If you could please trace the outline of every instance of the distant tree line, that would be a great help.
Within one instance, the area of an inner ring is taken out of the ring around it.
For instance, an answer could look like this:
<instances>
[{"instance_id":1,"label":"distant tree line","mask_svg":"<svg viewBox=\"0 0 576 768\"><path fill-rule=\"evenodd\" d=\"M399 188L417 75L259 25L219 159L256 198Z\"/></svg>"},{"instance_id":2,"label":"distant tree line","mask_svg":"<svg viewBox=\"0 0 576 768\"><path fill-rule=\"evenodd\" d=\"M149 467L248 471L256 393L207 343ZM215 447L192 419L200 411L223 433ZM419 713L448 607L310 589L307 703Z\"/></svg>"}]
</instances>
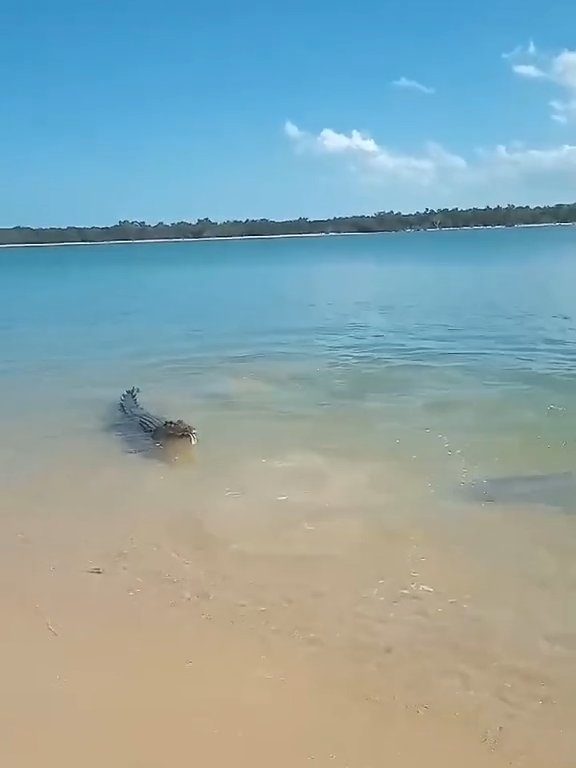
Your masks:
<instances>
[{"instance_id":1,"label":"distant tree line","mask_svg":"<svg viewBox=\"0 0 576 768\"><path fill-rule=\"evenodd\" d=\"M123 220L112 226L100 227L35 228L25 227L0 228L0 244L8 245L29 244L78 243L167 239L197 239L209 237L229 237L335 233L370 233L472 227L515 226L533 224L561 224L576 223L576 203L534 207L514 205L463 209L431 209L409 214L392 211L383 211L368 215L315 220L300 218L294 220L274 221L266 219L214 222L208 218L200 219L195 222L181 222L149 224L143 221L133 221Z\"/></svg>"}]
</instances>

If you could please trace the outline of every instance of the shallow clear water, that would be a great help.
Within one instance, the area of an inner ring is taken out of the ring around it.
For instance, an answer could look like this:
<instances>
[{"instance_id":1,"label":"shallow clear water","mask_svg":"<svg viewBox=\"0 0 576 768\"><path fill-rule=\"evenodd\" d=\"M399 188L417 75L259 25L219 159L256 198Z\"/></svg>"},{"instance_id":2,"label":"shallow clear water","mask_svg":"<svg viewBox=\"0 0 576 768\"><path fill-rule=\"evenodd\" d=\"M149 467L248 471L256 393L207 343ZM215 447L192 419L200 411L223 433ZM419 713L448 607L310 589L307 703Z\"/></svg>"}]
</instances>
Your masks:
<instances>
[{"instance_id":1,"label":"shallow clear water","mask_svg":"<svg viewBox=\"0 0 576 768\"><path fill-rule=\"evenodd\" d=\"M402 754L402 765L544 765L552 742L559 767L574 765L576 746L570 725L576 715L576 536L576 486L570 474L576 469L576 227L559 227L219 242L0 249L0 480L3 490L0 520L1 595L7 633L0 672L11 693L0 704L11 717L0 728L0 757L12 765L33 766L40 748L45 766L102 765L114 754L128 765L155 765L189 756L190 710L204 713L192 728L203 764L271 765L375 765ZM132 439L117 411L121 391L139 385L143 403L157 413L194 422L201 438L196 452L168 465ZM486 478L491 498L468 492ZM261 722L270 730L270 749L262 745ZM383 738L381 722L396 724ZM235 700L249 701L239 716ZM104 574L85 576L90 565ZM274 745L287 740L280 757ZM115 715L110 700L123 702Z\"/></svg>"},{"instance_id":2,"label":"shallow clear water","mask_svg":"<svg viewBox=\"0 0 576 768\"><path fill-rule=\"evenodd\" d=\"M349 453L368 451L433 464L435 469L454 474L455 455L476 475L571 469L574 465L576 316L576 229L554 228L291 239L4 250L0 254L0 418L17 432L32 426L37 437L51 435L51 451L74 435L94 439L123 388L136 383L152 406L198 422L202 437L215 450L220 423L255 435L260 429L295 431L294 439L316 440Z\"/></svg>"}]
</instances>

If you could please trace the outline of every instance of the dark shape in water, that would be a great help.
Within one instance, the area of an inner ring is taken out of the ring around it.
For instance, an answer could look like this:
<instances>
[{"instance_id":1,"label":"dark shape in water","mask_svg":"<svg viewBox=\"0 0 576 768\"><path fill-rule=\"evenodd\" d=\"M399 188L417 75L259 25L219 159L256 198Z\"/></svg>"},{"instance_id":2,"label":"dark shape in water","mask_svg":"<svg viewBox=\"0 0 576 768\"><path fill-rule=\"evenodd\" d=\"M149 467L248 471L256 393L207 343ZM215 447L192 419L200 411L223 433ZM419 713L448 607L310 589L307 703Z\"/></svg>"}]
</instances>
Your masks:
<instances>
[{"instance_id":1,"label":"dark shape in water","mask_svg":"<svg viewBox=\"0 0 576 768\"><path fill-rule=\"evenodd\" d=\"M138 400L139 391L135 386L124 392L120 399L120 409L141 428L145 433L150 434L156 444L164 446L181 441L196 445L198 441L196 429L192 426L181 420L174 421L161 418L152 414L141 406Z\"/></svg>"},{"instance_id":2,"label":"dark shape in water","mask_svg":"<svg viewBox=\"0 0 576 768\"><path fill-rule=\"evenodd\" d=\"M473 481L464 486L465 495L473 501L509 504L538 504L570 510L576 509L576 475L571 472L530 475L506 476Z\"/></svg>"}]
</instances>

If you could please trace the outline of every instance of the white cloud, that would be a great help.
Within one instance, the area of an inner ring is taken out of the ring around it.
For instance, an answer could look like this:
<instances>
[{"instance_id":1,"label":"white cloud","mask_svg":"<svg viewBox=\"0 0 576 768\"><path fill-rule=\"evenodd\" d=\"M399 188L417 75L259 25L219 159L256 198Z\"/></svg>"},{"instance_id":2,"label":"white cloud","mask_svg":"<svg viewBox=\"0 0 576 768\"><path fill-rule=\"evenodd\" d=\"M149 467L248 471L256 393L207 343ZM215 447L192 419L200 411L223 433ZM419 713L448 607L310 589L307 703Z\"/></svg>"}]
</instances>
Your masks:
<instances>
[{"instance_id":1,"label":"white cloud","mask_svg":"<svg viewBox=\"0 0 576 768\"><path fill-rule=\"evenodd\" d=\"M576 98L564 101L558 100L552 100L550 103L552 110L551 118L559 123L565 124L571 121L576 121Z\"/></svg>"},{"instance_id":2,"label":"white cloud","mask_svg":"<svg viewBox=\"0 0 576 768\"><path fill-rule=\"evenodd\" d=\"M293 148L304 156L326 158L333 167L351 175L356 184L349 188L359 194L388 195L393 205L417 206L422 205L500 204L512 201L533 204L573 198L576 187L576 144L566 143L554 146L533 146L516 143L479 148L463 153L453 151L435 142L426 142L413 149L395 147L380 142L368 132L356 129L340 131L328 126L317 132L305 130L292 122L285 122L284 131ZM566 50L553 54L544 54L531 41L528 46L520 47L504 55L514 75L558 91L547 96L552 120L562 124L576 121L576 51ZM401 78L393 83L395 87L434 92L426 86L406 78Z\"/></svg>"},{"instance_id":3,"label":"white cloud","mask_svg":"<svg viewBox=\"0 0 576 768\"><path fill-rule=\"evenodd\" d=\"M560 123L567 123L576 119L576 51L565 50L553 55L542 53L537 49L532 41L527 48L520 47L503 56L512 61L512 69L515 74L530 79L546 80L562 90L564 94L563 98L550 100L551 118Z\"/></svg>"},{"instance_id":4,"label":"white cloud","mask_svg":"<svg viewBox=\"0 0 576 768\"><path fill-rule=\"evenodd\" d=\"M365 175L369 173L372 178L403 180L422 185L427 185L433 182L443 168L455 171L466 169L467 164L464 158L447 151L438 144L428 143L420 153L412 155L402 153L380 145L371 136L354 129L348 134L338 132L330 128L326 128L314 135L291 124L291 131L285 130L288 136L297 148L311 150L319 154L346 156L356 163L355 168Z\"/></svg>"},{"instance_id":5,"label":"white cloud","mask_svg":"<svg viewBox=\"0 0 576 768\"><path fill-rule=\"evenodd\" d=\"M551 74L551 79L569 89L576 90L576 51L565 50L552 59Z\"/></svg>"},{"instance_id":6,"label":"white cloud","mask_svg":"<svg viewBox=\"0 0 576 768\"><path fill-rule=\"evenodd\" d=\"M403 76L392 82L391 85L398 88L417 91L429 95L435 94L435 88L423 84L415 80Z\"/></svg>"},{"instance_id":7,"label":"white cloud","mask_svg":"<svg viewBox=\"0 0 576 768\"><path fill-rule=\"evenodd\" d=\"M356 152L365 153L369 155L376 155L379 151L379 147L371 137L367 136L356 130L352 130L350 135L340 133L328 128L322 130L318 136L317 141L320 147L329 153Z\"/></svg>"},{"instance_id":8,"label":"white cloud","mask_svg":"<svg viewBox=\"0 0 576 768\"><path fill-rule=\"evenodd\" d=\"M341 133L327 127L315 135L294 125L288 137L295 147L315 155L324 155L340 161L350 160L345 165L359 182L376 182L397 195L401 189L411 193L428 190L425 195L454 199L458 202L476 192L476 202L491 200L503 201L518 198L518 191L529 194L537 201L540 189L574 189L576 184L576 145L565 144L551 147L529 147L520 144L502 145L477 150L466 158L430 141L414 153L401 152L382 145L369 135L353 130L349 133Z\"/></svg>"},{"instance_id":9,"label":"white cloud","mask_svg":"<svg viewBox=\"0 0 576 768\"><path fill-rule=\"evenodd\" d=\"M492 150L480 151L479 156L489 165L500 171L512 170L515 174L527 175L550 172L557 173L567 173L576 177L576 146L567 144L555 147L545 148L508 147L504 145L499 145Z\"/></svg>"},{"instance_id":10,"label":"white cloud","mask_svg":"<svg viewBox=\"0 0 576 768\"><path fill-rule=\"evenodd\" d=\"M287 120L284 125L284 131L288 138L297 140L302 137L302 133L298 127L291 121Z\"/></svg>"},{"instance_id":11,"label":"white cloud","mask_svg":"<svg viewBox=\"0 0 576 768\"><path fill-rule=\"evenodd\" d=\"M517 74L524 77L536 79L541 78L545 78L546 74L539 68L532 64L517 64L512 66L513 71Z\"/></svg>"},{"instance_id":12,"label":"white cloud","mask_svg":"<svg viewBox=\"0 0 576 768\"><path fill-rule=\"evenodd\" d=\"M533 40L530 40L527 47L519 45L512 50L508 52L503 53L502 56L505 59L514 59L521 55L528 55L532 56L537 54L537 49Z\"/></svg>"}]
</instances>

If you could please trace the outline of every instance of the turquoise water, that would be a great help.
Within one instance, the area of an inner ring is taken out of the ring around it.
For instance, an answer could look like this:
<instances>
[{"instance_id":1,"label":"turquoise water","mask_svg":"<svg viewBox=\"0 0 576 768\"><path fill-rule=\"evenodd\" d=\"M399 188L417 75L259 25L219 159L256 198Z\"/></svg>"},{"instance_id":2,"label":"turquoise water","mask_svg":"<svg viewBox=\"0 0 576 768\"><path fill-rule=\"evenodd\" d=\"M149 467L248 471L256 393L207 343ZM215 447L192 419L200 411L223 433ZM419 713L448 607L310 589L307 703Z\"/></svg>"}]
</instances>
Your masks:
<instances>
[{"instance_id":1,"label":"turquoise water","mask_svg":"<svg viewBox=\"0 0 576 768\"><path fill-rule=\"evenodd\" d=\"M35 459L95 448L116 458L117 440L109 429L114 405L122 389L136 383L151 406L197 423L205 454L233 459L236 451L277 444L403 462L450 483L469 477L530 471L573 470L576 399L576 228L558 227L268 240L5 249L0 254L0 418L15 438L2 446L3 463L14 471L22 451L18 435L33 431Z\"/></svg>"}]
</instances>

